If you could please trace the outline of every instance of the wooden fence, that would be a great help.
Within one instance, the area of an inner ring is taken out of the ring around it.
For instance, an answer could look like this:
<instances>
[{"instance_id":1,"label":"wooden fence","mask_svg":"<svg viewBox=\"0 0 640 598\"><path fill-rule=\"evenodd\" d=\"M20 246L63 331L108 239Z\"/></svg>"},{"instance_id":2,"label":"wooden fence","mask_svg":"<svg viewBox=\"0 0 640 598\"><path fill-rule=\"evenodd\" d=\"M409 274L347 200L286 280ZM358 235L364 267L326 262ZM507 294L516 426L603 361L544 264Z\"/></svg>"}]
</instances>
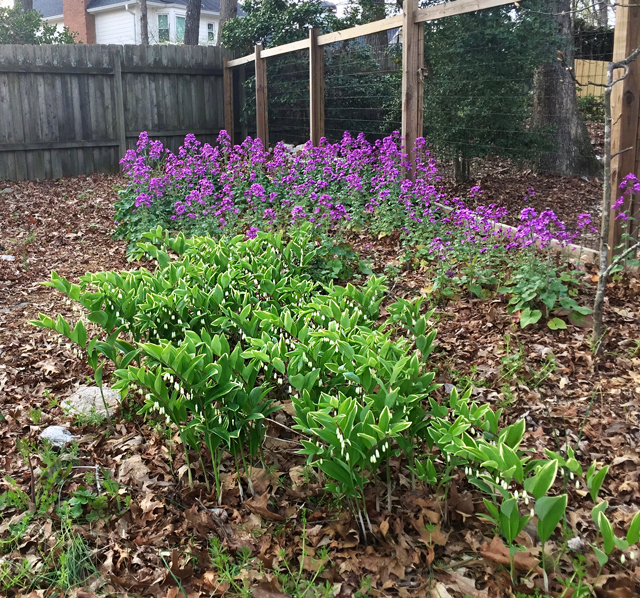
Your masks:
<instances>
[{"instance_id":1,"label":"wooden fence","mask_svg":"<svg viewBox=\"0 0 640 598\"><path fill-rule=\"evenodd\" d=\"M456 0L420 9L417 0L404 0L401 15L332 33L321 35L315 30L311 30L308 39L266 49L256 45L254 53L224 62L224 77L228 100L225 104L225 120L227 129L233 137L234 110L232 88L233 68L255 62L257 135L268 147L269 143L266 59L291 52L309 49L309 85L310 119L309 139L316 145L324 134L324 83L323 46L337 42L349 40L401 27L402 39L402 122L401 133L411 161L416 138L423 132L423 109L424 87L422 79L424 68L424 22L511 4L516 0ZM631 172L640 177L640 58L629 67L629 74L623 82L614 87L612 95L612 162L611 175L613 202L617 197L622 177ZM613 61L622 60L640 45L640 4L627 4L617 7ZM631 221L611 219L609 248L617 247L625 230L637 235L637 229L632 229L630 223L640 221L640 214L634 212ZM596 83L585 70L589 65L581 64L581 75Z\"/></svg>"},{"instance_id":2,"label":"wooden fence","mask_svg":"<svg viewBox=\"0 0 640 598\"><path fill-rule=\"evenodd\" d=\"M29 180L118 171L120 159L128 148L134 147L140 132L145 131L176 152L186 134L193 133L203 142L213 142L224 125L223 68L224 51L217 47L167 46L48 45L44 46L16 45L0 45L0 180Z\"/></svg>"},{"instance_id":3,"label":"wooden fence","mask_svg":"<svg viewBox=\"0 0 640 598\"><path fill-rule=\"evenodd\" d=\"M597 60L590 60L576 59L574 67L576 80L580 84L577 88L577 93L578 97L595 96L599 97L604 95L604 86L607 81L607 66L608 62Z\"/></svg>"}]
</instances>

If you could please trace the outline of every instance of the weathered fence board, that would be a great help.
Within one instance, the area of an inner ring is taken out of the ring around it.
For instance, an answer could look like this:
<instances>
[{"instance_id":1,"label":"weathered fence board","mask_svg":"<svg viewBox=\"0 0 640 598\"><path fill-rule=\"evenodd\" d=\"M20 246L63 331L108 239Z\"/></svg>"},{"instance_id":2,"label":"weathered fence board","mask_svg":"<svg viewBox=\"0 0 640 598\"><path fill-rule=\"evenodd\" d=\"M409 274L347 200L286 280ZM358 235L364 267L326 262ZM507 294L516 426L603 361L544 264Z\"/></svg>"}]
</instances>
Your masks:
<instances>
[{"instance_id":1,"label":"weathered fence board","mask_svg":"<svg viewBox=\"0 0 640 598\"><path fill-rule=\"evenodd\" d=\"M604 96L604 86L607 80L607 68L608 62L597 60L590 60L576 59L574 68L576 79L580 85L576 88L578 97L595 96Z\"/></svg>"},{"instance_id":2,"label":"weathered fence board","mask_svg":"<svg viewBox=\"0 0 640 598\"><path fill-rule=\"evenodd\" d=\"M224 126L223 50L215 47L163 46L50 45L46 46L0 45L0 180L29 180L103 172L116 172L125 149L135 147L140 131L148 131L151 137L161 140L172 151L177 151L187 133L195 133L200 141L213 143Z\"/></svg>"}]
</instances>

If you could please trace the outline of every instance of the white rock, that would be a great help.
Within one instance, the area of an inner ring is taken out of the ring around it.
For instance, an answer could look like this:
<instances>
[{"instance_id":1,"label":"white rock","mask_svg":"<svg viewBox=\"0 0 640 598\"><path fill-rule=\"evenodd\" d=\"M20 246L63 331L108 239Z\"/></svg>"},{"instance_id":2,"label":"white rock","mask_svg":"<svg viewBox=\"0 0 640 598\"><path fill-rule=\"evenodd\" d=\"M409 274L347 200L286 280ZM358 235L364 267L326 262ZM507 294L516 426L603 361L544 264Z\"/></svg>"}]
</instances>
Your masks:
<instances>
[{"instance_id":1,"label":"white rock","mask_svg":"<svg viewBox=\"0 0 640 598\"><path fill-rule=\"evenodd\" d=\"M94 414L100 415L104 417L114 415L119 407L120 403L120 393L107 387L103 387L104 400L108 407L109 413L107 414L100 391L100 388L95 386L80 386L76 392L67 399L63 401L63 407L71 411L71 414L81 414L87 416Z\"/></svg>"},{"instance_id":2,"label":"white rock","mask_svg":"<svg viewBox=\"0 0 640 598\"><path fill-rule=\"evenodd\" d=\"M567 541L567 545L570 550L575 551L581 551L586 548L586 544L583 539L578 536L576 536Z\"/></svg>"},{"instance_id":3,"label":"white rock","mask_svg":"<svg viewBox=\"0 0 640 598\"><path fill-rule=\"evenodd\" d=\"M11 255L0 255L0 260L3 261L15 261L15 256Z\"/></svg>"},{"instance_id":4,"label":"white rock","mask_svg":"<svg viewBox=\"0 0 640 598\"><path fill-rule=\"evenodd\" d=\"M53 425L46 428L40 435L41 439L49 441L50 444L55 447L61 447L72 441L74 437L69 430L61 426Z\"/></svg>"}]
</instances>

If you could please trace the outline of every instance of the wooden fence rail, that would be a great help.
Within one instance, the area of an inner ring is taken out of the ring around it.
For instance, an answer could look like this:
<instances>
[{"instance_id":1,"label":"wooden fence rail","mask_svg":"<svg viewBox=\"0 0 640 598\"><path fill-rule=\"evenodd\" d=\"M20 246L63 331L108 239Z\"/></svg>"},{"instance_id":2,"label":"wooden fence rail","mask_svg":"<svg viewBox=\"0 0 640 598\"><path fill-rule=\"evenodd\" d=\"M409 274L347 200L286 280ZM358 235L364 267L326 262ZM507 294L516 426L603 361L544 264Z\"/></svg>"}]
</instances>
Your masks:
<instances>
[{"instance_id":1,"label":"wooden fence rail","mask_svg":"<svg viewBox=\"0 0 640 598\"><path fill-rule=\"evenodd\" d=\"M42 45L0 45L0 180L29 180L118 171L120 159L128 148L134 147L140 132L146 131L175 152L188 133L196 134L200 141L213 143L224 126L223 50L214 47L168 46Z\"/></svg>"}]
</instances>

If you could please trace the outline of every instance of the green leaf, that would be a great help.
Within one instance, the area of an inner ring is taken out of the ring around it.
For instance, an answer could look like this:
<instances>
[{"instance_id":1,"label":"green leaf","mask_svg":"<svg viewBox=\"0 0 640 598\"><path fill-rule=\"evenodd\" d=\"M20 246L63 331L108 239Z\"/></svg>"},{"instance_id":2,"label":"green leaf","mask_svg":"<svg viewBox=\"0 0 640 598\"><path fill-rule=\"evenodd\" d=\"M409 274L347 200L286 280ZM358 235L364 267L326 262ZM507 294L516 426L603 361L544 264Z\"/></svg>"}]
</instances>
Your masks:
<instances>
[{"instance_id":1,"label":"green leaf","mask_svg":"<svg viewBox=\"0 0 640 598\"><path fill-rule=\"evenodd\" d=\"M563 319L556 317L555 317L547 322L547 326L552 330L562 330L567 329L567 325Z\"/></svg>"},{"instance_id":2,"label":"green leaf","mask_svg":"<svg viewBox=\"0 0 640 598\"><path fill-rule=\"evenodd\" d=\"M615 536L612 525L604 513L600 512L598 516L598 525L603 538L603 546L605 554L609 554L613 551L614 545L614 540Z\"/></svg>"},{"instance_id":3,"label":"green leaf","mask_svg":"<svg viewBox=\"0 0 640 598\"><path fill-rule=\"evenodd\" d=\"M556 527L564 515L567 505L567 495L564 494L559 496L553 497L544 496L536 501L535 512L538 517L538 534L542 543L548 541Z\"/></svg>"},{"instance_id":4,"label":"green leaf","mask_svg":"<svg viewBox=\"0 0 640 598\"><path fill-rule=\"evenodd\" d=\"M595 523L598 524L600 514L605 512L609 505L608 501L603 501L594 506L591 511L591 515Z\"/></svg>"},{"instance_id":5,"label":"green leaf","mask_svg":"<svg viewBox=\"0 0 640 598\"><path fill-rule=\"evenodd\" d=\"M522 311L520 319L520 325L522 329L529 325L537 323L540 319L543 313L539 310L532 310L527 307Z\"/></svg>"},{"instance_id":6,"label":"green leaf","mask_svg":"<svg viewBox=\"0 0 640 598\"><path fill-rule=\"evenodd\" d=\"M538 500L545 496L548 491L554 483L558 468L558 462L555 460L551 460L535 472L534 476L527 478L524 482L524 489Z\"/></svg>"},{"instance_id":7,"label":"green leaf","mask_svg":"<svg viewBox=\"0 0 640 598\"><path fill-rule=\"evenodd\" d=\"M593 549L599 564L602 568L608 561L608 556L598 548L592 545L591 544L592 549Z\"/></svg>"},{"instance_id":8,"label":"green leaf","mask_svg":"<svg viewBox=\"0 0 640 598\"><path fill-rule=\"evenodd\" d=\"M499 519L502 532L509 544L513 543L517 536L527 523L529 517L520 517L517 500L514 498L510 498L502 503L500 510L500 515Z\"/></svg>"},{"instance_id":9,"label":"green leaf","mask_svg":"<svg viewBox=\"0 0 640 598\"><path fill-rule=\"evenodd\" d=\"M485 506L491 515L491 516L497 525L499 522L499 512L496 506L487 499L485 497L483 500Z\"/></svg>"},{"instance_id":10,"label":"green leaf","mask_svg":"<svg viewBox=\"0 0 640 598\"><path fill-rule=\"evenodd\" d=\"M333 479L337 481L342 485L349 488L352 486L352 483L348 467L338 460L334 460L330 461L323 458L322 462L316 462L321 470Z\"/></svg>"},{"instance_id":11,"label":"green leaf","mask_svg":"<svg viewBox=\"0 0 640 598\"><path fill-rule=\"evenodd\" d=\"M609 469L609 465L605 466L588 481L589 483L590 495L595 505L598 494Z\"/></svg>"},{"instance_id":12,"label":"green leaf","mask_svg":"<svg viewBox=\"0 0 640 598\"><path fill-rule=\"evenodd\" d=\"M102 387L103 381L102 375L103 369L104 364L100 364L98 368L95 371L94 377L97 385L100 389Z\"/></svg>"},{"instance_id":13,"label":"green leaf","mask_svg":"<svg viewBox=\"0 0 640 598\"><path fill-rule=\"evenodd\" d=\"M280 373L284 374L285 372L285 365L282 359L278 357L274 357L272 360L273 367L274 366Z\"/></svg>"},{"instance_id":14,"label":"green leaf","mask_svg":"<svg viewBox=\"0 0 640 598\"><path fill-rule=\"evenodd\" d=\"M633 518L629 527L627 534L627 540L630 545L636 544L640 539L640 511L638 511Z\"/></svg>"},{"instance_id":15,"label":"green leaf","mask_svg":"<svg viewBox=\"0 0 640 598\"><path fill-rule=\"evenodd\" d=\"M388 406L385 406L379 417L379 422L378 426L385 435L389 429L389 424L391 416Z\"/></svg>"}]
</instances>

